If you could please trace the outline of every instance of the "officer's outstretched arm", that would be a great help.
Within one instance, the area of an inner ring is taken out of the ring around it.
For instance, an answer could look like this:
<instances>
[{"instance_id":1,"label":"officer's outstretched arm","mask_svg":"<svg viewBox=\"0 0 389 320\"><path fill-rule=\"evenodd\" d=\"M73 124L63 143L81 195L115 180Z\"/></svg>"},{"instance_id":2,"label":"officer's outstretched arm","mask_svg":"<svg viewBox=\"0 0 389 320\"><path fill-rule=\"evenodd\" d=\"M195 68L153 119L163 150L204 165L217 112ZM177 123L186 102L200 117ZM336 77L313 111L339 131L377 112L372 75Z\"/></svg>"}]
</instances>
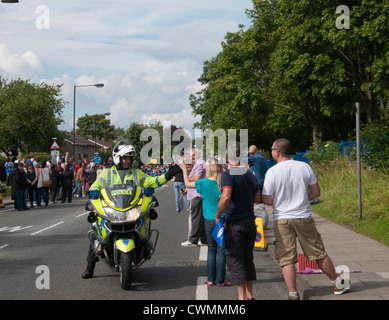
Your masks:
<instances>
[{"instance_id":1,"label":"officer's outstretched arm","mask_svg":"<svg viewBox=\"0 0 389 320\"><path fill-rule=\"evenodd\" d=\"M160 176L154 177L148 176L147 174L141 173L142 175L140 178L141 184L143 188L149 187L156 188L160 187L165 184L173 178L181 169L178 165L171 165L166 173L166 174Z\"/></svg>"},{"instance_id":2,"label":"officer's outstretched arm","mask_svg":"<svg viewBox=\"0 0 389 320\"><path fill-rule=\"evenodd\" d=\"M143 188L151 187L154 188L158 188L162 186L168 182L169 180L166 179L165 175L158 176L156 177L152 177L146 174L143 174L140 178L141 184Z\"/></svg>"}]
</instances>

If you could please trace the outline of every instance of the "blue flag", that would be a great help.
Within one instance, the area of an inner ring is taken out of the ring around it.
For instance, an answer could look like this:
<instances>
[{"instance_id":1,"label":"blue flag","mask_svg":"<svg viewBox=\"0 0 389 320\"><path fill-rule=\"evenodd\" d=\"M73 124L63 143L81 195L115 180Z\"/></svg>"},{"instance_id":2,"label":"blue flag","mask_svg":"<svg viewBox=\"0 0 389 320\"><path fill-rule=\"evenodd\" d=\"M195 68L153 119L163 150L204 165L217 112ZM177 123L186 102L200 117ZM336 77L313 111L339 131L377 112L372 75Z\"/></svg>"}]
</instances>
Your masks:
<instances>
[{"instance_id":1,"label":"blue flag","mask_svg":"<svg viewBox=\"0 0 389 320\"><path fill-rule=\"evenodd\" d=\"M225 223L225 219L223 216L216 225L212 233L212 235L216 242L221 246L223 246L224 245L227 234L227 232L224 225Z\"/></svg>"}]
</instances>

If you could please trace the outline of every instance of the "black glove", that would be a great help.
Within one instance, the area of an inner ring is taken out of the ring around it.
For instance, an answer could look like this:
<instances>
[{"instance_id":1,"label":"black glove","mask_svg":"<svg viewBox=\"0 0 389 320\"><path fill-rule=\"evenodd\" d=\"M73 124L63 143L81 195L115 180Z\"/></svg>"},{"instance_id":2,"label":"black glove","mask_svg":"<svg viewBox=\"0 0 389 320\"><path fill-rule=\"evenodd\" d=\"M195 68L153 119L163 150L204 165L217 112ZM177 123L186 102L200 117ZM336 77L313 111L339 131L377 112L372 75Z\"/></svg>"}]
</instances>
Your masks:
<instances>
[{"instance_id":1,"label":"black glove","mask_svg":"<svg viewBox=\"0 0 389 320\"><path fill-rule=\"evenodd\" d=\"M167 173L166 171L165 176L165 177L167 180L171 180L175 175L181 171L182 171L180 167L176 164L169 166Z\"/></svg>"}]
</instances>

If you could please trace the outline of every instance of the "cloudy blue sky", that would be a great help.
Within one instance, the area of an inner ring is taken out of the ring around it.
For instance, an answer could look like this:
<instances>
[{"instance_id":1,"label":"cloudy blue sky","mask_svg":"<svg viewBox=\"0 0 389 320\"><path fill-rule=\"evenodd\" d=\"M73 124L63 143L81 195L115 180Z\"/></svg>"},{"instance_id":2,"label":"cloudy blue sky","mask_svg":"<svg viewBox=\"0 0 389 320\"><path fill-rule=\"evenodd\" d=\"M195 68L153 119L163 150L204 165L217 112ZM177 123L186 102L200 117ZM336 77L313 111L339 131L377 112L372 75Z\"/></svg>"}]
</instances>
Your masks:
<instances>
[{"instance_id":1,"label":"cloudy blue sky","mask_svg":"<svg viewBox=\"0 0 389 320\"><path fill-rule=\"evenodd\" d=\"M76 118L87 114L112 113L109 117L113 125L126 128L134 121L140 122L170 121L175 125L191 129L195 121L189 105L189 95L200 90L202 86L196 81L202 72L203 62L216 55L221 49L221 44L227 32L237 32L239 24L251 25L244 9L252 9L252 0L87 0L50 0L19 0L19 4L0 4L0 76L10 80L18 77L36 82L44 81L51 84L62 84L63 99L67 102L63 115L65 123L61 126L62 130L71 130L73 126L73 85L105 84L104 88L98 89L94 87L77 88Z\"/></svg>"}]
</instances>

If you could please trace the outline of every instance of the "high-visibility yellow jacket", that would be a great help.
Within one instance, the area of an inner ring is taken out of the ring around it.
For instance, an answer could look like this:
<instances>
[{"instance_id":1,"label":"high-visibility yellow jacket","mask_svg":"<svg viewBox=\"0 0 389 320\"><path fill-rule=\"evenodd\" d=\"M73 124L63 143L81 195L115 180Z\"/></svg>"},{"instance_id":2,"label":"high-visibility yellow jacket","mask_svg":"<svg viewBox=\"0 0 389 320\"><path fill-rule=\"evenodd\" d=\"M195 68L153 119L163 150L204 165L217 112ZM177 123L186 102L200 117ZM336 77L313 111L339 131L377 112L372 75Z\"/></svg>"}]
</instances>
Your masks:
<instances>
[{"instance_id":1,"label":"high-visibility yellow jacket","mask_svg":"<svg viewBox=\"0 0 389 320\"><path fill-rule=\"evenodd\" d=\"M156 188L160 187L168 182L164 175L153 177L150 176L137 169L129 169L124 178L124 181L122 181L116 167L112 166L111 168L107 168L102 171L97 178L90 188L90 190L100 190L108 186L120 184L125 184L129 182L133 181L135 185L144 188L149 187Z\"/></svg>"}]
</instances>

